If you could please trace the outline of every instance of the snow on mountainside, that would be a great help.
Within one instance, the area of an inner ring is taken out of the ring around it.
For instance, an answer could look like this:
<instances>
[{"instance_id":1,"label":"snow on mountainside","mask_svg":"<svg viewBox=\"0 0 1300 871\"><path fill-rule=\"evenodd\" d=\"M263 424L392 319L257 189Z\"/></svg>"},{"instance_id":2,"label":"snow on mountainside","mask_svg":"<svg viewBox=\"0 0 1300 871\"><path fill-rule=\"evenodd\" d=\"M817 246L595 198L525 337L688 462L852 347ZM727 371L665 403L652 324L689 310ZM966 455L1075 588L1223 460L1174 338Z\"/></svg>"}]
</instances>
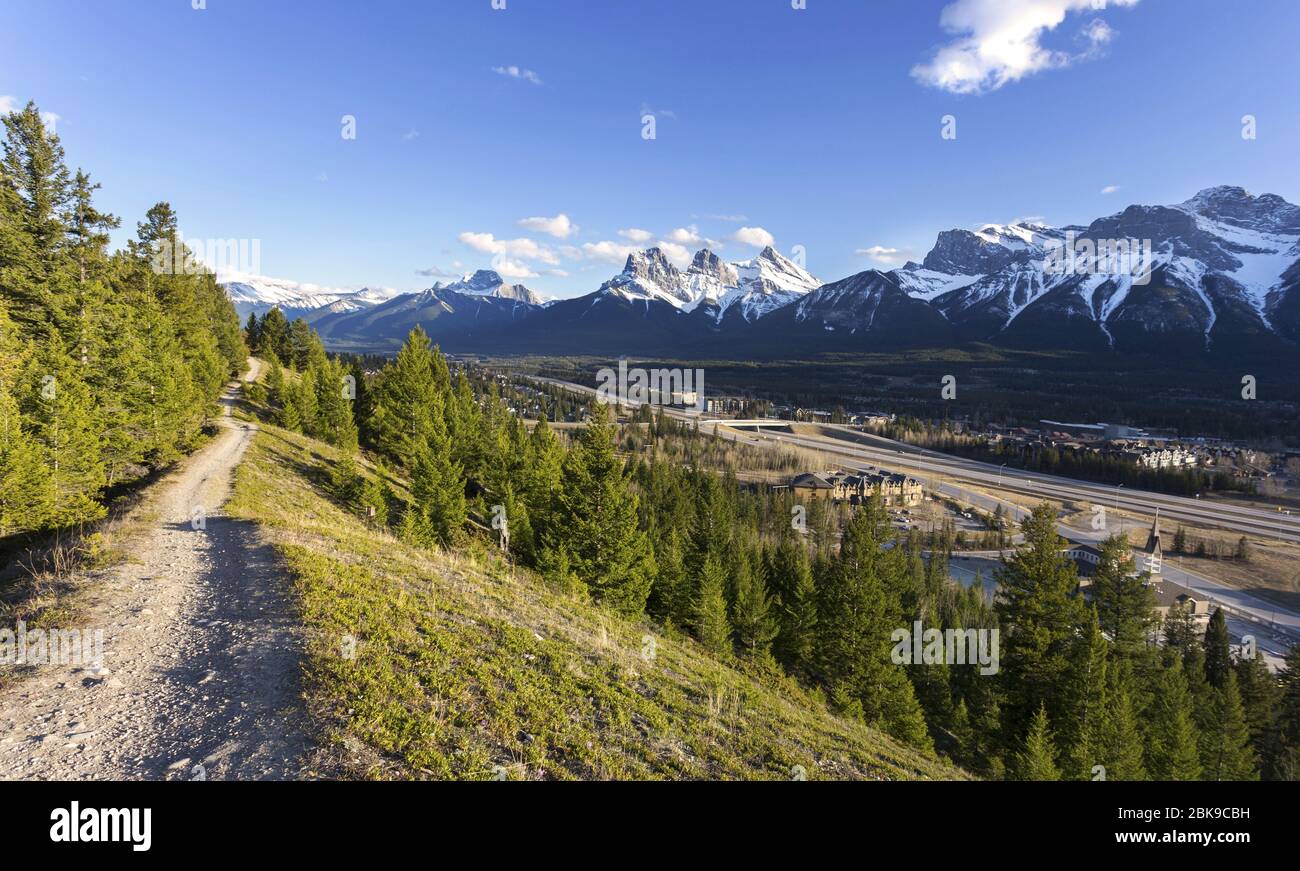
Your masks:
<instances>
[{"instance_id":1,"label":"snow on mountainside","mask_svg":"<svg viewBox=\"0 0 1300 871\"><path fill-rule=\"evenodd\" d=\"M446 291L464 294L470 296L493 297L523 302L533 305L540 305L544 303L539 295L522 284L508 285L496 271L481 269L471 273L466 273L461 279L447 284L437 283L430 289L435 292Z\"/></svg>"},{"instance_id":2,"label":"snow on mountainside","mask_svg":"<svg viewBox=\"0 0 1300 871\"><path fill-rule=\"evenodd\" d=\"M708 248L697 252L687 270L677 270L658 247L630 254L623 272L608 281L596 292L593 304L603 295L613 295L630 302L662 302L684 312L703 310L714 323L719 323L732 310L748 323L815 290L822 283L800 266L770 247L766 247L753 259L726 263Z\"/></svg>"},{"instance_id":3,"label":"snow on mountainside","mask_svg":"<svg viewBox=\"0 0 1300 871\"><path fill-rule=\"evenodd\" d=\"M353 311L391 299L400 292L386 288L364 288L356 290L323 287L312 284L261 277L226 282L222 285L241 316L254 312L261 314L276 306L286 311L305 312L328 308L335 311Z\"/></svg>"},{"instance_id":4,"label":"snow on mountainside","mask_svg":"<svg viewBox=\"0 0 1300 871\"><path fill-rule=\"evenodd\" d=\"M1087 225L1056 229L1036 224L986 225L977 231L954 230L942 232L922 265L911 263L891 273L909 296L930 303L959 329L959 338L985 340L1009 333L1047 343L1069 339L1115 346L1120 336L1196 337L1205 347L1218 340L1245 341L1249 336L1274 334L1273 313L1289 318L1296 307L1285 274L1295 266L1300 252L1300 209L1273 194L1255 196L1241 188L1224 186L1203 190L1191 199L1173 206L1135 206ZM1130 240L1137 245L1151 245L1150 263L1136 255L1123 264L1140 268L1088 270L1048 268L1054 254L1072 242L1076 246L1109 244L1111 240Z\"/></svg>"},{"instance_id":5,"label":"snow on mountainside","mask_svg":"<svg viewBox=\"0 0 1300 871\"><path fill-rule=\"evenodd\" d=\"M886 272L870 270L827 284L769 246L748 260L728 262L705 248L684 268L677 268L659 247L629 254L622 271L585 296L546 303L527 286L507 284L495 270L483 269L412 295L379 290L344 291L270 280L225 285L241 314L277 305L314 324L328 341L347 347L392 346L417 322L447 347L568 353L576 349L625 353L648 348L653 354L719 347L734 355L812 351L818 348L931 347L990 342L1009 347L1151 353L1248 352L1293 353L1300 336L1300 209L1279 197L1227 186L1206 189L1180 204L1165 206L1133 205L1089 224L1056 228L1026 221L943 231L923 261ZM1086 248L1108 250L1114 242L1135 243L1140 254L1123 262L1089 262ZM1061 258L1067 247L1079 256Z\"/></svg>"}]
</instances>

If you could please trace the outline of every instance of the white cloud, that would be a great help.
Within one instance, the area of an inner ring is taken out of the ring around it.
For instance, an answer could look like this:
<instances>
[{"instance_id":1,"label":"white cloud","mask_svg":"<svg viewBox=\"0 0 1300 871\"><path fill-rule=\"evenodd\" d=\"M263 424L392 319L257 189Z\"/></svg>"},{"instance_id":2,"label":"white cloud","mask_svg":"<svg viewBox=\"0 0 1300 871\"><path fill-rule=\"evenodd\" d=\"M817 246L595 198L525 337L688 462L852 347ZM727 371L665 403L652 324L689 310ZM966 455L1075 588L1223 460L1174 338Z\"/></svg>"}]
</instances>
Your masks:
<instances>
[{"instance_id":1,"label":"white cloud","mask_svg":"<svg viewBox=\"0 0 1300 871\"><path fill-rule=\"evenodd\" d=\"M1095 19L1085 27L1084 32L1085 37L1091 42L1097 45L1109 43L1115 37L1115 31L1103 19Z\"/></svg>"},{"instance_id":2,"label":"white cloud","mask_svg":"<svg viewBox=\"0 0 1300 871\"><path fill-rule=\"evenodd\" d=\"M0 115L5 115L23 110L25 106L15 97L6 95L0 95ZM55 134L57 124L63 117L54 112L44 111L39 115L49 134Z\"/></svg>"},{"instance_id":3,"label":"white cloud","mask_svg":"<svg viewBox=\"0 0 1300 871\"><path fill-rule=\"evenodd\" d=\"M697 217L701 217L705 219L731 223L743 223L749 220L747 216L739 214L707 214L702 216L691 215L693 218Z\"/></svg>"},{"instance_id":4,"label":"white cloud","mask_svg":"<svg viewBox=\"0 0 1300 871\"><path fill-rule=\"evenodd\" d=\"M856 249L855 254L868 257L883 265L890 266L896 266L905 263L908 258L907 252L897 248L876 245L871 247Z\"/></svg>"},{"instance_id":5,"label":"white cloud","mask_svg":"<svg viewBox=\"0 0 1300 871\"><path fill-rule=\"evenodd\" d=\"M542 81L538 75L534 71L514 65L507 66L498 66L492 68L493 72L504 76L521 80L537 85L541 85Z\"/></svg>"},{"instance_id":6,"label":"white cloud","mask_svg":"<svg viewBox=\"0 0 1300 871\"><path fill-rule=\"evenodd\" d=\"M458 237L461 242L474 250L499 256L521 259L534 259L550 265L558 264L558 258L552 250L529 238L505 239L496 239L492 233L467 232L460 233Z\"/></svg>"},{"instance_id":7,"label":"white cloud","mask_svg":"<svg viewBox=\"0 0 1300 871\"><path fill-rule=\"evenodd\" d=\"M532 217L519 220L518 225L527 229L545 233L559 239L566 239L579 229L573 224L566 214L561 213L553 217Z\"/></svg>"},{"instance_id":8,"label":"white cloud","mask_svg":"<svg viewBox=\"0 0 1300 871\"><path fill-rule=\"evenodd\" d=\"M1114 193L1120 190L1120 186L1116 185L1108 185L1103 187L1100 192L1102 195L1106 195Z\"/></svg>"},{"instance_id":9,"label":"white cloud","mask_svg":"<svg viewBox=\"0 0 1300 871\"><path fill-rule=\"evenodd\" d=\"M539 277L537 273L532 270L524 263L508 259L504 256L498 256L493 258L491 265L494 270L505 279L523 279Z\"/></svg>"},{"instance_id":10,"label":"white cloud","mask_svg":"<svg viewBox=\"0 0 1300 871\"><path fill-rule=\"evenodd\" d=\"M912 75L921 82L953 93L966 94L986 93L1044 70L1067 66L1073 61L1093 54L1075 55L1043 46L1041 38L1061 25L1069 14L1087 10L1099 11L1111 7L1132 7L1139 0L956 0L943 8L940 17L941 28L956 37L937 50L930 60L913 68ZM1087 26L1085 33L1094 50L1113 36L1113 31L1098 19Z\"/></svg>"},{"instance_id":11,"label":"white cloud","mask_svg":"<svg viewBox=\"0 0 1300 871\"><path fill-rule=\"evenodd\" d=\"M683 245L668 241L660 240L657 245L668 261L678 268L683 269L689 266L693 258L691 251Z\"/></svg>"},{"instance_id":12,"label":"white cloud","mask_svg":"<svg viewBox=\"0 0 1300 871\"><path fill-rule=\"evenodd\" d=\"M314 177L317 182L325 183L329 181L329 177L326 172L322 171Z\"/></svg>"},{"instance_id":13,"label":"white cloud","mask_svg":"<svg viewBox=\"0 0 1300 871\"><path fill-rule=\"evenodd\" d=\"M636 228L620 229L617 234L635 243L643 243L653 238L654 234L647 230Z\"/></svg>"},{"instance_id":14,"label":"white cloud","mask_svg":"<svg viewBox=\"0 0 1300 871\"><path fill-rule=\"evenodd\" d=\"M702 239L696 226L692 225L689 227L673 229L667 238L674 242L683 245L692 245L700 243Z\"/></svg>"},{"instance_id":15,"label":"white cloud","mask_svg":"<svg viewBox=\"0 0 1300 871\"><path fill-rule=\"evenodd\" d=\"M407 142L412 141L420 137L420 132L412 128L402 135L402 140Z\"/></svg>"},{"instance_id":16,"label":"white cloud","mask_svg":"<svg viewBox=\"0 0 1300 871\"><path fill-rule=\"evenodd\" d=\"M774 236L762 227L742 227L731 237L736 241L744 244L762 248L774 245Z\"/></svg>"},{"instance_id":17,"label":"white cloud","mask_svg":"<svg viewBox=\"0 0 1300 871\"><path fill-rule=\"evenodd\" d=\"M643 102L640 109L641 116L651 115L675 120L677 117L674 110L668 109L657 109L652 107L648 104Z\"/></svg>"},{"instance_id":18,"label":"white cloud","mask_svg":"<svg viewBox=\"0 0 1300 871\"><path fill-rule=\"evenodd\" d=\"M622 264L626 261L627 257L641 249L633 245L626 245L608 240L595 243L585 243L582 247L584 255L590 259Z\"/></svg>"},{"instance_id":19,"label":"white cloud","mask_svg":"<svg viewBox=\"0 0 1300 871\"><path fill-rule=\"evenodd\" d=\"M416 274L424 277L443 278L460 278L460 273L452 270L448 270L438 266L432 266L428 268L417 270Z\"/></svg>"}]
</instances>

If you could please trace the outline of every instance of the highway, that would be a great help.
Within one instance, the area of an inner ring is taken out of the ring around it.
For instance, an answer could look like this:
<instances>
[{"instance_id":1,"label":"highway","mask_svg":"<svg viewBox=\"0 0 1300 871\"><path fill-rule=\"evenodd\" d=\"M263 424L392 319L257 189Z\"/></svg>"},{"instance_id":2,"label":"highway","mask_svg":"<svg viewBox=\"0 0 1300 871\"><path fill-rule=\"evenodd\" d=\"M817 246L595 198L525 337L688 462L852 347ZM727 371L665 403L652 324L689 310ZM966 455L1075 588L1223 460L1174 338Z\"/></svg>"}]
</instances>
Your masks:
<instances>
[{"instance_id":1,"label":"highway","mask_svg":"<svg viewBox=\"0 0 1300 871\"><path fill-rule=\"evenodd\" d=\"M1153 519L1157 507L1164 518L1223 528L1232 531L1300 543L1300 516L1227 503L1129 489L1003 467L923 449L842 426L825 425L841 434L835 438L771 431L788 428L790 422L767 420L730 420L665 406L658 406L671 417L716 431L721 427L767 439L895 468L923 477L937 475L1034 497L1045 497L1101 505ZM585 395L594 395L596 389L549 378L535 378ZM641 403L628 402L633 408Z\"/></svg>"}]
</instances>

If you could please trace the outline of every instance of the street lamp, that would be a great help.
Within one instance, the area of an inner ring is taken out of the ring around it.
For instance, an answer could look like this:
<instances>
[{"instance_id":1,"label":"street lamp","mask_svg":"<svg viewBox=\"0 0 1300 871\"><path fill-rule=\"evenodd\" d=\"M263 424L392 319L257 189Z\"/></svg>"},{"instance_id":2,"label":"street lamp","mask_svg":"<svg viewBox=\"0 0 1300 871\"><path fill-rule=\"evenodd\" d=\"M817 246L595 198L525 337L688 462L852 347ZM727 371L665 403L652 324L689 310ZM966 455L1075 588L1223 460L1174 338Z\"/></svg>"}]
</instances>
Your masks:
<instances>
[{"instance_id":1,"label":"street lamp","mask_svg":"<svg viewBox=\"0 0 1300 871\"><path fill-rule=\"evenodd\" d=\"M998 484L1000 487L1002 480L1002 472L1007 464L1003 463L999 468L998 479Z\"/></svg>"},{"instance_id":2,"label":"street lamp","mask_svg":"<svg viewBox=\"0 0 1300 871\"><path fill-rule=\"evenodd\" d=\"M1118 504L1120 495L1120 491L1124 485L1121 483L1117 485L1114 503L1114 511L1118 516ZM1121 516L1121 528L1120 532L1123 533L1123 519Z\"/></svg>"}]
</instances>

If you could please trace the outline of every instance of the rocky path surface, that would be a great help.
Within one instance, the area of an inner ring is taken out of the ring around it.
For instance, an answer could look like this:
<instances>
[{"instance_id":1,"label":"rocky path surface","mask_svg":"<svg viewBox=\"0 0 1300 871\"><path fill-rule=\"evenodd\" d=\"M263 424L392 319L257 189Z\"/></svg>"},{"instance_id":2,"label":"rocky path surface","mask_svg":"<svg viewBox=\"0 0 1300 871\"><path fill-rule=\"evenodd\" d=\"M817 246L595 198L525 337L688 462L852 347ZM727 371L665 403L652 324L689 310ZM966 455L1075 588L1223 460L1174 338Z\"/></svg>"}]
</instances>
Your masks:
<instances>
[{"instance_id":1,"label":"rocky path surface","mask_svg":"<svg viewBox=\"0 0 1300 871\"><path fill-rule=\"evenodd\" d=\"M302 774L307 746L299 687L301 638L287 579L251 524L224 516L220 509L228 497L234 470L258 428L229 416L238 387L233 385L226 395L220 434L164 481L146 507L156 519L132 543L130 560L88 583L78 629L84 633L103 630L103 667L88 663L44 666L0 691L0 779L288 779ZM255 379L260 365L254 360L245 381Z\"/></svg>"}]
</instances>

